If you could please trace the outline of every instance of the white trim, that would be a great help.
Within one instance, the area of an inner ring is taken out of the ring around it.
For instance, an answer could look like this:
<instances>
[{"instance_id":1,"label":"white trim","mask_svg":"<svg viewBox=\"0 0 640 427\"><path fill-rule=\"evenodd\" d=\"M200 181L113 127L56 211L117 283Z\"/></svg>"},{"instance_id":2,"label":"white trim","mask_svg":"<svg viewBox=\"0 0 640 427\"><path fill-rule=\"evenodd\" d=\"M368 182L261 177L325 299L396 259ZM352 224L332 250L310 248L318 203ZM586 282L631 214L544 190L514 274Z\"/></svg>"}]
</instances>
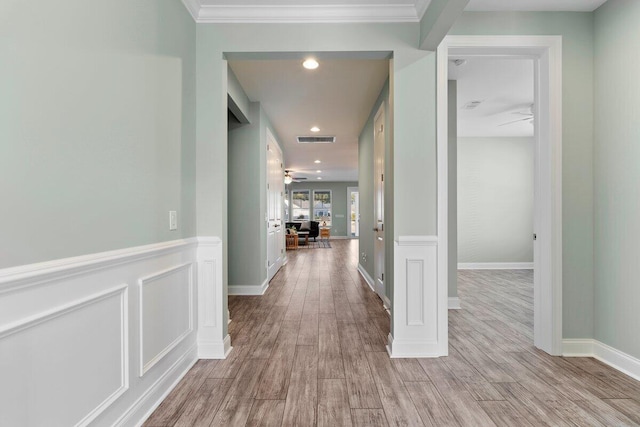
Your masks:
<instances>
[{"instance_id":1,"label":"white trim","mask_svg":"<svg viewBox=\"0 0 640 427\"><path fill-rule=\"evenodd\" d=\"M138 280L138 301L139 317L138 321L139 349L139 370L138 374L140 378L168 354L191 334L194 330L193 321L194 316L193 305L193 269L194 263L186 263L149 275ZM177 337L163 349L155 355L145 364L144 337L144 287L157 280L183 270L188 270L188 310L187 314L188 318L188 327Z\"/></svg>"},{"instance_id":2,"label":"white trim","mask_svg":"<svg viewBox=\"0 0 640 427\"><path fill-rule=\"evenodd\" d=\"M448 187L448 160L447 156L448 132L448 119L447 74L449 50L454 49L456 54L475 55L527 55L533 58L537 64L536 79L536 113L540 119L536 137L536 198L534 220L538 240L534 244L534 255L537 273L534 285L534 345L552 355L562 354L562 148L562 36L447 36L437 49L437 113L438 234L440 238L438 246L438 281L441 292L446 292L448 285ZM445 316L439 320L446 326L447 311L438 313Z\"/></svg>"},{"instance_id":3,"label":"white trim","mask_svg":"<svg viewBox=\"0 0 640 427\"><path fill-rule=\"evenodd\" d=\"M534 269L534 262L476 262L474 263L458 263L457 269L462 270L520 270L525 269L529 270Z\"/></svg>"},{"instance_id":4,"label":"white trim","mask_svg":"<svg viewBox=\"0 0 640 427\"><path fill-rule=\"evenodd\" d=\"M228 295L240 295L247 296L264 295L269 286L269 282L265 279L261 285L228 285Z\"/></svg>"},{"instance_id":5,"label":"white trim","mask_svg":"<svg viewBox=\"0 0 640 427\"><path fill-rule=\"evenodd\" d=\"M120 417L113 425L116 426L141 426L157 408L177 385L198 360L196 356L196 345L194 345L155 381L152 386L147 389ZM184 366L183 370L179 373L175 379L169 386L165 386L163 383L169 380L181 366ZM152 399L154 403L150 405L145 412L145 408ZM157 395L161 391L162 393Z\"/></svg>"},{"instance_id":6,"label":"white trim","mask_svg":"<svg viewBox=\"0 0 640 427\"><path fill-rule=\"evenodd\" d=\"M359 237L341 236L330 236L329 240L349 240L354 238L356 239Z\"/></svg>"},{"instance_id":7,"label":"white trim","mask_svg":"<svg viewBox=\"0 0 640 427\"><path fill-rule=\"evenodd\" d=\"M459 297L448 297L448 308L449 310L454 309L459 310L457 309L461 309L460 301Z\"/></svg>"},{"instance_id":8,"label":"white trim","mask_svg":"<svg viewBox=\"0 0 640 427\"><path fill-rule=\"evenodd\" d=\"M0 294L6 292L50 282L55 279L60 279L88 272L95 271L148 258L182 250L187 246L196 246L199 241L197 237L177 240L85 255L8 268L0 269Z\"/></svg>"},{"instance_id":9,"label":"white trim","mask_svg":"<svg viewBox=\"0 0 640 427\"><path fill-rule=\"evenodd\" d=\"M563 350L562 355L565 357L593 357L594 351L593 349L594 345L594 339L563 339Z\"/></svg>"},{"instance_id":10,"label":"white trim","mask_svg":"<svg viewBox=\"0 0 640 427\"><path fill-rule=\"evenodd\" d=\"M391 302L389 298L385 295L382 295L381 297L383 304L383 306L389 315L392 313L390 313L391 307Z\"/></svg>"},{"instance_id":11,"label":"white trim","mask_svg":"<svg viewBox=\"0 0 640 427\"><path fill-rule=\"evenodd\" d=\"M14 334L69 314L115 296L120 296L121 331L120 340L121 349L120 354L120 384L115 390L94 408L85 415L76 425L81 426L87 426L129 389L129 329L128 314L129 310L128 303L128 284L123 284L102 291L89 296L23 319L7 324L0 329L0 340Z\"/></svg>"},{"instance_id":12,"label":"white trim","mask_svg":"<svg viewBox=\"0 0 640 427\"><path fill-rule=\"evenodd\" d=\"M231 339L228 333L221 343L211 342L198 342L198 358L201 359L226 359L226 358L233 348L231 345Z\"/></svg>"},{"instance_id":13,"label":"white trim","mask_svg":"<svg viewBox=\"0 0 640 427\"><path fill-rule=\"evenodd\" d=\"M399 246L411 246L415 245L420 246L433 246L438 245L438 237L436 236L426 235L428 236L399 236L396 241Z\"/></svg>"},{"instance_id":14,"label":"white trim","mask_svg":"<svg viewBox=\"0 0 640 427\"><path fill-rule=\"evenodd\" d=\"M640 359L634 357L597 340L591 339L565 339L563 342L563 357L592 357L633 378L640 381Z\"/></svg>"},{"instance_id":15,"label":"white trim","mask_svg":"<svg viewBox=\"0 0 640 427\"><path fill-rule=\"evenodd\" d=\"M223 276L222 267L223 263L222 242L217 237L198 237L197 259L198 265L197 270L198 278L197 282L198 290L198 332L197 336L198 348L198 359L224 359L231 350L229 335L223 336L223 325L228 324L228 312L222 308L224 298L223 287Z\"/></svg>"},{"instance_id":16,"label":"white trim","mask_svg":"<svg viewBox=\"0 0 640 427\"><path fill-rule=\"evenodd\" d=\"M603 4L607 0L537 0L528 2L505 1L477 2L470 2L464 11L479 11L483 12L510 11L527 11L531 12L540 11L546 12L561 11L588 12L592 12Z\"/></svg>"},{"instance_id":17,"label":"white trim","mask_svg":"<svg viewBox=\"0 0 640 427\"><path fill-rule=\"evenodd\" d=\"M357 270L363 278L372 291L375 292L374 280L373 279L366 270L361 264L358 264Z\"/></svg>"},{"instance_id":18,"label":"white trim","mask_svg":"<svg viewBox=\"0 0 640 427\"><path fill-rule=\"evenodd\" d=\"M386 348L390 358L431 358L440 357L440 346L438 342L411 341L409 340L403 341L399 340L395 340L390 333L388 336L388 343Z\"/></svg>"},{"instance_id":19,"label":"white trim","mask_svg":"<svg viewBox=\"0 0 640 427\"><path fill-rule=\"evenodd\" d=\"M380 22L420 22L418 7L426 9L426 5L422 5L423 0L419 5L411 4L374 4L352 5L343 4L329 5L259 5L255 4L247 5L218 5L204 4L199 0L183 0L184 5L197 23L348 23L365 22L369 23Z\"/></svg>"}]
</instances>

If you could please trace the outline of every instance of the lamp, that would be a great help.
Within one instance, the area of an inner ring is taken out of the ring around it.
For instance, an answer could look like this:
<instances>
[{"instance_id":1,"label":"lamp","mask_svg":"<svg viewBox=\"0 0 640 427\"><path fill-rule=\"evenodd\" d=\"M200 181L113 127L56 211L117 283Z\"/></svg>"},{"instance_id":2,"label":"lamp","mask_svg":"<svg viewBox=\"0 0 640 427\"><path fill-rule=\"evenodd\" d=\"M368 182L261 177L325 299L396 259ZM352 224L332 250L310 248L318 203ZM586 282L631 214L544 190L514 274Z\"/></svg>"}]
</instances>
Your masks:
<instances>
[{"instance_id":1,"label":"lamp","mask_svg":"<svg viewBox=\"0 0 640 427\"><path fill-rule=\"evenodd\" d=\"M291 184L293 182L293 178L292 177L288 171L286 171L284 177L284 184L287 185Z\"/></svg>"}]
</instances>

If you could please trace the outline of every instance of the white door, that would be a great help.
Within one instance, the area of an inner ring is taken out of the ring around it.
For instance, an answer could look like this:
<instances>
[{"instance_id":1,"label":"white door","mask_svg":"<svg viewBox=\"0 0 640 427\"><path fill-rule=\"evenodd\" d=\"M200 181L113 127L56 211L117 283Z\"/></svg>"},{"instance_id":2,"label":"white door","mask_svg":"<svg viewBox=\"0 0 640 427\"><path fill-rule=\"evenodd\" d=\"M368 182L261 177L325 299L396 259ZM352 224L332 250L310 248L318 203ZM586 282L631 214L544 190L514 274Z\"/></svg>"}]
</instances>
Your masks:
<instances>
[{"instance_id":1,"label":"white door","mask_svg":"<svg viewBox=\"0 0 640 427\"><path fill-rule=\"evenodd\" d=\"M268 279L270 281L283 264L284 252L284 237L282 220L283 208L284 184L284 171L283 166L282 153L276 141L269 131L267 131L267 234L267 257Z\"/></svg>"},{"instance_id":2,"label":"white door","mask_svg":"<svg viewBox=\"0 0 640 427\"><path fill-rule=\"evenodd\" d=\"M385 293L385 284L384 280L385 266L385 248L384 217L384 171L385 149L385 136L384 132L385 114L383 106L381 106L375 118L374 125L374 230L374 256L375 284L376 292L382 297Z\"/></svg>"},{"instance_id":3,"label":"white door","mask_svg":"<svg viewBox=\"0 0 640 427\"><path fill-rule=\"evenodd\" d=\"M359 225L360 221L359 206L359 191L358 187L347 187L347 205L349 208L349 232L348 230L349 237L359 237Z\"/></svg>"}]
</instances>

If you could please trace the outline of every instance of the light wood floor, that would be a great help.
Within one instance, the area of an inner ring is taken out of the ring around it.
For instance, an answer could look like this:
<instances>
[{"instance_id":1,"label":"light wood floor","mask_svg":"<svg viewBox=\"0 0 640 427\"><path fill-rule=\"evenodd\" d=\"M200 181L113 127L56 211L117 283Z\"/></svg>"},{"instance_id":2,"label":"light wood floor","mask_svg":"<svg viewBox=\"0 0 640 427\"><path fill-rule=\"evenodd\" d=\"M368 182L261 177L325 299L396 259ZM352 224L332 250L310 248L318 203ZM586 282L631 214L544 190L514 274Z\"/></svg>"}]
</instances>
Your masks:
<instances>
[{"instance_id":1,"label":"light wood floor","mask_svg":"<svg viewBox=\"0 0 640 427\"><path fill-rule=\"evenodd\" d=\"M146 422L146 426L470 426L519 426L540 425L563 426L616 426L640 424L640 383L592 359L551 357L532 347L532 274L528 271L460 271L459 289L463 310L450 311L450 356L438 359L390 359L384 349L389 329L389 318L378 299L360 278L356 270L358 249L356 241L332 240L332 249L305 249L289 252L289 262L276 276L263 297L229 297L233 352L225 361L199 361Z\"/></svg>"}]
</instances>

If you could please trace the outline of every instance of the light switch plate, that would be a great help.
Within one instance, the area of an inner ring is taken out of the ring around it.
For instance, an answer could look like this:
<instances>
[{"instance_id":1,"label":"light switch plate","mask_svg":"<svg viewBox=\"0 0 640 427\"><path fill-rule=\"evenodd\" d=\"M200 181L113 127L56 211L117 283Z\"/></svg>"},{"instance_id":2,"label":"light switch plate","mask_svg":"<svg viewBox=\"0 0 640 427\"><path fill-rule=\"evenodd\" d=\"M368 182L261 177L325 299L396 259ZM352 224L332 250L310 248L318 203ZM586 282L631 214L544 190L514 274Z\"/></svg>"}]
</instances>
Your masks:
<instances>
[{"instance_id":1,"label":"light switch plate","mask_svg":"<svg viewBox=\"0 0 640 427\"><path fill-rule=\"evenodd\" d=\"M170 231L177 230L177 211L169 211L169 229Z\"/></svg>"}]
</instances>

